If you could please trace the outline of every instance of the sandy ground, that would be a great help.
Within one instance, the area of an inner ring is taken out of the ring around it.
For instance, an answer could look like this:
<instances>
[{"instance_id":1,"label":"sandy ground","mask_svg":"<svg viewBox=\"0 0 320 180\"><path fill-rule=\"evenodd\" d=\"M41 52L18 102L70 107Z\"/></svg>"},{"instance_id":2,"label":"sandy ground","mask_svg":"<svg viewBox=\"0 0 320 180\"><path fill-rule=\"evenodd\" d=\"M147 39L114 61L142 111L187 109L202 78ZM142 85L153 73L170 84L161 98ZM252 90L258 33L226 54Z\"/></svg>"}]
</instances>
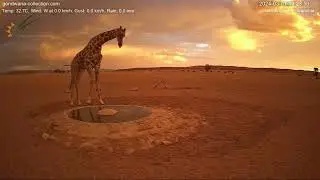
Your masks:
<instances>
[{"instance_id":1,"label":"sandy ground","mask_svg":"<svg viewBox=\"0 0 320 180\"><path fill-rule=\"evenodd\" d=\"M142 71L138 72L103 72L101 78L103 91L109 104L131 104L172 108L179 108L185 111L197 113L205 117L207 124L198 129L197 133L174 144L157 146L151 149L137 151L131 154L112 153L101 151L92 155L73 147L67 147L50 140L45 140L34 130L37 123L34 117L40 114L50 113L68 108L66 102L68 95L63 93L68 84L69 78L67 74L27 74L5 75L0 76L1 95L0 124L1 159L0 164L0 177L23 178L45 178L52 177L60 179L65 178L126 178L130 179L183 178L193 179L206 178L246 177L257 178L275 177L280 178L320 178L320 154L320 133L319 129L320 99L320 80L313 79L311 75L298 75L294 72L235 71L235 73L213 72L175 72ZM88 92L88 78L86 74L81 82L81 93L82 99L86 99ZM153 89L152 84L161 79L167 81L169 89Z\"/></svg>"}]
</instances>

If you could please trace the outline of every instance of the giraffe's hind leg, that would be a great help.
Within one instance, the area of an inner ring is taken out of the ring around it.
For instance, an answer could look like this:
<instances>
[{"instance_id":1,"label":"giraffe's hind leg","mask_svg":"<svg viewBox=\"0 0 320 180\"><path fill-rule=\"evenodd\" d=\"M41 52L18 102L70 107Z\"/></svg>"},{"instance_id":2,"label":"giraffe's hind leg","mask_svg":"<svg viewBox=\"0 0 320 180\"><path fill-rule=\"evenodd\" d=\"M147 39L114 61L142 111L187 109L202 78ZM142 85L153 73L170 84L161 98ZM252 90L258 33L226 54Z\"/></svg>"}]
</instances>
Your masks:
<instances>
[{"instance_id":1,"label":"giraffe's hind leg","mask_svg":"<svg viewBox=\"0 0 320 180\"><path fill-rule=\"evenodd\" d=\"M99 103L103 105L104 104L105 104L101 96L101 92L100 81L99 69L96 69L95 72L95 78L96 90L98 97Z\"/></svg>"},{"instance_id":2,"label":"giraffe's hind leg","mask_svg":"<svg viewBox=\"0 0 320 180\"><path fill-rule=\"evenodd\" d=\"M73 106L74 104L74 95L75 87L76 79L78 68L78 66L76 65L71 65L71 78L69 87L70 93L70 105Z\"/></svg>"},{"instance_id":3,"label":"giraffe's hind leg","mask_svg":"<svg viewBox=\"0 0 320 180\"><path fill-rule=\"evenodd\" d=\"M72 107L74 104L74 81L72 77L71 82L73 84L70 85L71 89L70 87L70 94L69 103Z\"/></svg>"}]
</instances>

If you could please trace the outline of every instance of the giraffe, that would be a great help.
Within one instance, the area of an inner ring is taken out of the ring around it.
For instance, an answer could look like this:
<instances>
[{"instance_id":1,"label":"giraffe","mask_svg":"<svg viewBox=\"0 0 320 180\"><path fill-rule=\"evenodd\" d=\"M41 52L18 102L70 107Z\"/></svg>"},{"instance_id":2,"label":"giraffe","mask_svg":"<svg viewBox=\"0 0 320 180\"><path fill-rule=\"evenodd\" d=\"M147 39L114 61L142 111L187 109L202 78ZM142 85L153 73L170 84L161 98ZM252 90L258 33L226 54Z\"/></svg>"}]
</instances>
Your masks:
<instances>
[{"instance_id":1,"label":"giraffe","mask_svg":"<svg viewBox=\"0 0 320 180\"><path fill-rule=\"evenodd\" d=\"M78 105L81 105L81 102L79 98L79 90L78 85L82 75L84 71L88 72L90 79L90 83L89 96L87 100L87 104L92 104L92 94L94 86L95 85L98 98L100 104L104 104L101 95L101 91L99 79L99 74L102 57L101 51L103 44L111 40L116 38L118 43L118 47L121 48L123 43L123 39L125 36L126 29L121 27L114 29L99 34L90 39L86 46L79 52L76 55L73 59L70 66L71 66L70 73L71 71L71 78L68 90L65 91L70 94L70 105L74 105L74 93L76 93L76 100Z\"/></svg>"}]
</instances>

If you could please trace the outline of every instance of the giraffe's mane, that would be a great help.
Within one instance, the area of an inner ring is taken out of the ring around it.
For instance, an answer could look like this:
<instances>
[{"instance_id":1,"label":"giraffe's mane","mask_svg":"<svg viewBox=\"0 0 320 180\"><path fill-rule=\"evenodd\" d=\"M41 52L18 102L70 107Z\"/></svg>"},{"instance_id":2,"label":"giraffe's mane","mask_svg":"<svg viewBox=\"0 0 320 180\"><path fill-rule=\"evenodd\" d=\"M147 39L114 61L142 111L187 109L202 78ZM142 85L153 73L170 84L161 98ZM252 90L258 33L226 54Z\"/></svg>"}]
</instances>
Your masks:
<instances>
[{"instance_id":1,"label":"giraffe's mane","mask_svg":"<svg viewBox=\"0 0 320 180\"><path fill-rule=\"evenodd\" d=\"M116 29L112 29L105 32L99 34L107 33L108 33L108 34L112 32L116 32L119 31L120 28L114 28Z\"/></svg>"},{"instance_id":2,"label":"giraffe's mane","mask_svg":"<svg viewBox=\"0 0 320 180\"><path fill-rule=\"evenodd\" d=\"M88 44L92 44L91 43L96 41L103 37L111 35L116 35L120 29L121 28L114 28L116 29L112 29L101 33L94 36L89 40Z\"/></svg>"}]
</instances>

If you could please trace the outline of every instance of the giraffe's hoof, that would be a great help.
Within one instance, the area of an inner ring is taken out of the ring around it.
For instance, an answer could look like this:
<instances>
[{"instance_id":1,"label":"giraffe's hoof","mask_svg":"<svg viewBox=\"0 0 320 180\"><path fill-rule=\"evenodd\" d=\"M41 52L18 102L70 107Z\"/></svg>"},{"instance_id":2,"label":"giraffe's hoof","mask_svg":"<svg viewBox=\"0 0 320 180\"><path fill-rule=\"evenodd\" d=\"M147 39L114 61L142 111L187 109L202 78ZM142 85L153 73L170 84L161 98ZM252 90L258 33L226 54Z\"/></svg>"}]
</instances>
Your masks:
<instances>
[{"instance_id":1,"label":"giraffe's hoof","mask_svg":"<svg viewBox=\"0 0 320 180\"><path fill-rule=\"evenodd\" d=\"M102 106L103 105L105 104L103 100L101 99L100 98L99 102Z\"/></svg>"},{"instance_id":2,"label":"giraffe's hoof","mask_svg":"<svg viewBox=\"0 0 320 180\"><path fill-rule=\"evenodd\" d=\"M85 102L88 104L92 104L92 101L93 100L89 99Z\"/></svg>"}]
</instances>

